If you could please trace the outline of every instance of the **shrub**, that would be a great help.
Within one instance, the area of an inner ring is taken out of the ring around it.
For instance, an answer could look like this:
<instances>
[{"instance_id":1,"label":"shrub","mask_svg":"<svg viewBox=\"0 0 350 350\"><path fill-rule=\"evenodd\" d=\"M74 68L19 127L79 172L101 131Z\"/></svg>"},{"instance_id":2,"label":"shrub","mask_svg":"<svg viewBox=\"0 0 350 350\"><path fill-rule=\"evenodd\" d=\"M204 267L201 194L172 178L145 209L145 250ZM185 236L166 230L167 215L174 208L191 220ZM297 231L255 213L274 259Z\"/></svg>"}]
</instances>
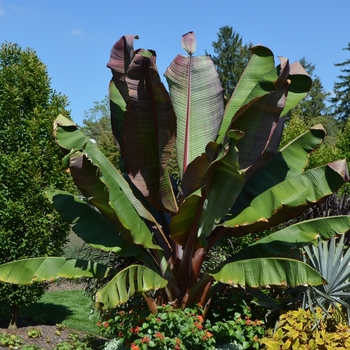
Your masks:
<instances>
[{"instance_id":1,"label":"shrub","mask_svg":"<svg viewBox=\"0 0 350 350\"><path fill-rule=\"evenodd\" d=\"M0 48L0 186L0 263L5 263L16 259L33 257L43 255L60 255L67 236L68 226L61 220L45 197L43 189L52 183L61 188L68 188L69 177L61 171L60 151L52 136L52 124L57 113L64 113L67 105L66 97L59 95L50 88L50 80L46 67L39 59L34 51L30 49L22 50L17 44L5 43ZM0 283L0 301L11 306L12 312L11 324L15 329L18 308L34 303L41 297L45 290L47 284L38 284L34 286L22 286Z\"/></svg>"},{"instance_id":2,"label":"shrub","mask_svg":"<svg viewBox=\"0 0 350 350\"><path fill-rule=\"evenodd\" d=\"M267 333L268 337L264 337L259 341L263 349L279 350L280 349L306 349L310 350L315 349L325 350L336 349L350 349L350 334L348 326L341 322L337 323L332 316L325 317L320 308L315 308L314 312L300 308L298 310L290 311L280 316L280 319L275 334L271 328Z\"/></svg>"}]
</instances>

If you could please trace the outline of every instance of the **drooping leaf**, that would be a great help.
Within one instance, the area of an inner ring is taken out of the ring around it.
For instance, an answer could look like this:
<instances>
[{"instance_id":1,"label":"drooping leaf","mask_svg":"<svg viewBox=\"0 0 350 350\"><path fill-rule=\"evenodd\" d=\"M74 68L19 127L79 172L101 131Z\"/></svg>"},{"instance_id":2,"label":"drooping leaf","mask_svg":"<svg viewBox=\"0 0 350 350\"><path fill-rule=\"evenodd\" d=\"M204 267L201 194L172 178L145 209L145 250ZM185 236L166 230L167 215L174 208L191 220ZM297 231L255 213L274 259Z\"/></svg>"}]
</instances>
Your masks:
<instances>
[{"instance_id":1,"label":"drooping leaf","mask_svg":"<svg viewBox=\"0 0 350 350\"><path fill-rule=\"evenodd\" d=\"M121 231L126 241L152 249L161 249L154 243L152 235L142 218L154 222L157 226L157 222L134 195L129 185L122 176L112 165L97 147L94 143L89 140L81 131L76 128L75 124L61 116L56 122L55 128L56 132L56 137L60 146L70 151L72 149L80 150L92 164L98 167L102 174L95 173L104 184L108 190L109 205L114 210L119 222L125 227ZM94 182L91 182L91 191L95 191ZM76 179L76 183L79 188L79 179ZM86 187L82 185L82 189L86 191Z\"/></svg>"},{"instance_id":2,"label":"drooping leaf","mask_svg":"<svg viewBox=\"0 0 350 350\"><path fill-rule=\"evenodd\" d=\"M150 260L149 258L140 248L125 241L110 221L100 214L100 212L83 201L64 191L48 189L50 190L46 190L46 194L60 215L64 220L72 225L72 230L82 239L87 243L94 248L106 251L112 251L122 256L133 256L138 257L144 261Z\"/></svg>"},{"instance_id":3,"label":"drooping leaf","mask_svg":"<svg viewBox=\"0 0 350 350\"><path fill-rule=\"evenodd\" d=\"M177 118L177 136L176 145L179 169L182 176L190 162L203 153L207 144L215 139L222 120L224 108L223 92L217 72L213 63L209 56L189 57L178 55L172 62L165 72L165 76L169 85L171 99Z\"/></svg>"},{"instance_id":4,"label":"drooping leaf","mask_svg":"<svg viewBox=\"0 0 350 350\"><path fill-rule=\"evenodd\" d=\"M299 62L294 62L290 67L290 74L289 78L291 82L287 98L286 104L280 116L285 116L292 108L296 107L301 100L309 93L312 84L312 80L305 70L300 64Z\"/></svg>"},{"instance_id":5,"label":"drooping leaf","mask_svg":"<svg viewBox=\"0 0 350 350\"><path fill-rule=\"evenodd\" d=\"M112 71L113 75L113 80L116 87L119 91L125 102L127 103L129 98L127 85L125 79L128 68L134 54L134 46L133 48L134 39L138 39L138 36L132 35L127 35L122 37L116 42L112 48L110 56L110 60L107 65Z\"/></svg>"},{"instance_id":6,"label":"drooping leaf","mask_svg":"<svg viewBox=\"0 0 350 350\"><path fill-rule=\"evenodd\" d=\"M321 167L310 170L296 176L289 178L270 188L253 199L247 207L238 213L232 213L232 218L226 217L226 220L222 226L233 228L226 233L232 235L238 234L238 236L266 229L274 226L297 215L309 207L321 201L330 195L343 184L349 180L346 163L344 159Z\"/></svg>"},{"instance_id":7,"label":"drooping leaf","mask_svg":"<svg viewBox=\"0 0 350 350\"><path fill-rule=\"evenodd\" d=\"M40 257L38 258L32 258L15 261L0 265L0 281L8 283L27 285L39 282L52 282L58 280L59 278L76 279L83 277L88 277L101 279L107 277L113 270L105 265L84 260L70 259L62 257Z\"/></svg>"},{"instance_id":8,"label":"drooping leaf","mask_svg":"<svg viewBox=\"0 0 350 350\"><path fill-rule=\"evenodd\" d=\"M323 140L325 136L325 129L320 125L316 125L301 135L284 147L271 158L250 177L232 209L232 212L237 212L248 206L253 199L268 189L290 177L301 174L305 170L308 160L309 155Z\"/></svg>"},{"instance_id":9,"label":"drooping leaf","mask_svg":"<svg viewBox=\"0 0 350 350\"><path fill-rule=\"evenodd\" d=\"M345 234L350 228L350 216L344 216L336 216L317 218L296 223L269 235L261 239L234 255L232 259L236 260L266 257L282 256L290 253L293 249L302 247L311 244L317 244L319 239L328 240L334 235Z\"/></svg>"},{"instance_id":10,"label":"drooping leaf","mask_svg":"<svg viewBox=\"0 0 350 350\"><path fill-rule=\"evenodd\" d=\"M271 285L278 285L294 287L307 284L316 286L327 283L319 273L308 265L300 261L291 259L281 258L258 258L254 259L242 260L225 264L223 267L219 268L214 272L208 274L214 277L217 281L234 286L251 287L251 288L264 287Z\"/></svg>"},{"instance_id":11,"label":"drooping leaf","mask_svg":"<svg viewBox=\"0 0 350 350\"><path fill-rule=\"evenodd\" d=\"M151 290L156 290L160 288L164 288L168 282L155 272L147 267L138 265L130 265L114 276L112 280L108 282L105 286L98 291L96 295L96 301L102 309L113 308L122 303L126 302L137 292L147 292Z\"/></svg>"}]
</instances>

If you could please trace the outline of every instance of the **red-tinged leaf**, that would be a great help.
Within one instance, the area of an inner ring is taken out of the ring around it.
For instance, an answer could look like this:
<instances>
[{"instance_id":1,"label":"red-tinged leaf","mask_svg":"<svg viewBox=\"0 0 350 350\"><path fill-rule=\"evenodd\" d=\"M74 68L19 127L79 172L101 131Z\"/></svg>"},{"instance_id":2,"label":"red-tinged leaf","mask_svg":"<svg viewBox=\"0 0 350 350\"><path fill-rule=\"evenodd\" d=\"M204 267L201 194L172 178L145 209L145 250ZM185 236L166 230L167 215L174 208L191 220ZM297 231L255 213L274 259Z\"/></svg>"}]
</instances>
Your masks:
<instances>
[{"instance_id":1,"label":"red-tinged leaf","mask_svg":"<svg viewBox=\"0 0 350 350\"><path fill-rule=\"evenodd\" d=\"M204 235L205 237L209 236L214 228L229 211L235 202L241 191L245 183L244 173L239 171L238 154L235 144L235 140L231 140L227 151L225 155L211 164L206 179L206 185L203 191L205 191L205 201L202 210L201 217L199 223L198 236ZM237 136L236 134L232 132L233 136Z\"/></svg>"},{"instance_id":2,"label":"red-tinged leaf","mask_svg":"<svg viewBox=\"0 0 350 350\"><path fill-rule=\"evenodd\" d=\"M110 56L110 60L106 66L111 69L113 74L113 78L115 85L126 102L128 101L128 89L125 81L125 77L130 63L133 57L134 53L134 46L133 48L134 39L138 39L138 36L132 35L127 35L122 37L116 42L112 48Z\"/></svg>"},{"instance_id":3,"label":"red-tinged leaf","mask_svg":"<svg viewBox=\"0 0 350 350\"><path fill-rule=\"evenodd\" d=\"M188 166L182 180L181 185L181 195L185 198L200 188L204 186L206 179L207 172L210 165L217 157L220 145L214 142L210 142L206 148L206 152L194 159Z\"/></svg>"},{"instance_id":4,"label":"red-tinged leaf","mask_svg":"<svg viewBox=\"0 0 350 350\"><path fill-rule=\"evenodd\" d=\"M185 200L180 207L178 212L172 219L169 226L170 230L170 235L173 240L180 245L184 246L194 225L196 226L195 220L198 209L199 210L202 203L202 197L198 194L194 193ZM197 241L197 246L199 243Z\"/></svg>"},{"instance_id":5,"label":"red-tinged leaf","mask_svg":"<svg viewBox=\"0 0 350 350\"><path fill-rule=\"evenodd\" d=\"M141 50L137 50L129 67L126 80L129 92L129 100L125 114L122 135L122 147L121 151L127 172L130 178L136 186L152 205L159 207L160 184L164 175L164 171L168 162L175 143L176 129L176 117L170 101L169 95L161 81L157 71L155 61L156 57L155 52Z\"/></svg>"},{"instance_id":6,"label":"red-tinged leaf","mask_svg":"<svg viewBox=\"0 0 350 350\"><path fill-rule=\"evenodd\" d=\"M191 31L186 34L185 33L182 37L182 46L185 51L191 56L195 53L196 49L196 40L195 33Z\"/></svg>"},{"instance_id":7,"label":"red-tinged leaf","mask_svg":"<svg viewBox=\"0 0 350 350\"><path fill-rule=\"evenodd\" d=\"M203 153L207 144L215 139L223 117L224 105L223 92L217 72L213 63L209 56L189 57L178 55L166 70L165 76L169 84L171 100L177 117L177 136L176 145L179 169L182 176L190 162Z\"/></svg>"}]
</instances>

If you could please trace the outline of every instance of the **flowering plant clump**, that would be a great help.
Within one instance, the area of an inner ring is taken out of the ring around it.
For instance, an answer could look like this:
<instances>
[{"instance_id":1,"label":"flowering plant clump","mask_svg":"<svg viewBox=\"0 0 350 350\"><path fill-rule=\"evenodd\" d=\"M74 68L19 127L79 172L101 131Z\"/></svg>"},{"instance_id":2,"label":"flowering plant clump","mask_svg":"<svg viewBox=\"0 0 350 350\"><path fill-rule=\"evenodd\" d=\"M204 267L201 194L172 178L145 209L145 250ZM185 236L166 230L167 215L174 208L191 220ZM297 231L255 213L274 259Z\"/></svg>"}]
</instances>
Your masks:
<instances>
[{"instance_id":1,"label":"flowering plant clump","mask_svg":"<svg viewBox=\"0 0 350 350\"><path fill-rule=\"evenodd\" d=\"M210 330L213 334L216 340L218 345L223 344L236 343L240 344L242 349L259 349L259 340L264 336L265 330L262 313L251 300L252 298L243 292L230 293L230 286L222 291L220 297L214 299L212 303L208 318L212 326Z\"/></svg>"},{"instance_id":2,"label":"flowering plant clump","mask_svg":"<svg viewBox=\"0 0 350 350\"><path fill-rule=\"evenodd\" d=\"M169 305L163 305L158 307L155 313L151 313L141 306L134 306L137 308L129 311L120 308L114 316L109 315L105 315L105 320L99 323L101 329L101 333L116 337L133 350L142 350L150 348L163 349L215 349L215 339L211 331L211 326L209 321L204 321L203 314L203 309L201 305L197 305L193 308L176 309Z\"/></svg>"}]
</instances>

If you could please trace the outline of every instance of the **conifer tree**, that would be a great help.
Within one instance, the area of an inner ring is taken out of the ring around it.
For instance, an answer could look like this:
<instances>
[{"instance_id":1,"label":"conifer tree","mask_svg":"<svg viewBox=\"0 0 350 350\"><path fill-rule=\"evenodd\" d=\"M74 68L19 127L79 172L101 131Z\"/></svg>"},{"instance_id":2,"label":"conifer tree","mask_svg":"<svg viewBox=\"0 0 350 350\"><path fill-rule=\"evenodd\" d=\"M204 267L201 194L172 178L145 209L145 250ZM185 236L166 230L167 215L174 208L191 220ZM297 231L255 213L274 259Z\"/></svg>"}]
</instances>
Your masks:
<instances>
[{"instance_id":1,"label":"conifer tree","mask_svg":"<svg viewBox=\"0 0 350 350\"><path fill-rule=\"evenodd\" d=\"M333 113L334 117L340 121L345 122L349 118L350 114L350 59L348 59L343 62L335 64L335 66L344 68L341 68L341 74L336 78L340 81L334 82L334 95L331 99L333 109ZM350 50L350 42L347 47L342 50Z\"/></svg>"}]
</instances>

